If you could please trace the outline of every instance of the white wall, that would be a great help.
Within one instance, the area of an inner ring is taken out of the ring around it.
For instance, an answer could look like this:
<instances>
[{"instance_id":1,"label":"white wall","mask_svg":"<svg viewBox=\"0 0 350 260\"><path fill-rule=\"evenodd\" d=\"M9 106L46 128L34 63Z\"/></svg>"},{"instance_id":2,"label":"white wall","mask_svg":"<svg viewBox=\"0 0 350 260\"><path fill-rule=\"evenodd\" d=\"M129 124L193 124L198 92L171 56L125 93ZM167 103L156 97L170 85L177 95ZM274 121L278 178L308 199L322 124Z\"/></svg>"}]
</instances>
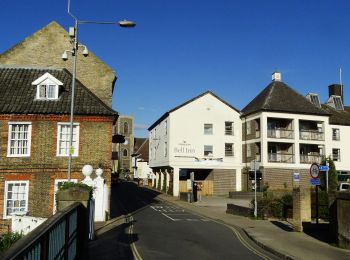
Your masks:
<instances>
[{"instance_id":1,"label":"white wall","mask_svg":"<svg viewBox=\"0 0 350 260\"><path fill-rule=\"evenodd\" d=\"M327 134L327 139L326 156L332 156L332 149L334 148L340 149L340 161L334 162L337 170L342 171L350 171L350 126L328 125L327 130L326 128ZM340 140L338 141L332 140L332 129L337 127L340 131Z\"/></svg>"}]
</instances>

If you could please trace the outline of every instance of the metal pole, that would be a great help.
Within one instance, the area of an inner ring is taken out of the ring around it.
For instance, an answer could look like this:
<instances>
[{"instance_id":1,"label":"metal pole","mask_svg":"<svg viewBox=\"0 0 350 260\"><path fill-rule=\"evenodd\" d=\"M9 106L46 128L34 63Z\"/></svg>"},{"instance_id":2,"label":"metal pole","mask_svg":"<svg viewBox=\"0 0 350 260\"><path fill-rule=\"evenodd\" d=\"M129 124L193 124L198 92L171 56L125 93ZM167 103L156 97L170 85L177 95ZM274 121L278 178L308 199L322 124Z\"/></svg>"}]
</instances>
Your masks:
<instances>
[{"instance_id":1,"label":"metal pole","mask_svg":"<svg viewBox=\"0 0 350 260\"><path fill-rule=\"evenodd\" d=\"M256 189L257 191L257 186L256 171L256 159L254 159L254 181L255 179L254 187L255 185L254 192L254 201L255 199L254 206L254 216L257 217L257 193Z\"/></svg>"},{"instance_id":2,"label":"metal pole","mask_svg":"<svg viewBox=\"0 0 350 260\"><path fill-rule=\"evenodd\" d=\"M328 194L329 186L329 178L328 171L329 171L327 168L326 175L326 190ZM326 161L326 166L330 167L329 166L328 163Z\"/></svg>"},{"instance_id":3,"label":"metal pole","mask_svg":"<svg viewBox=\"0 0 350 260\"><path fill-rule=\"evenodd\" d=\"M73 141L73 130L74 110L75 93L76 73L76 68L78 52L78 20L75 20L75 33L73 47L73 73L72 80L71 101L70 122L69 152L68 169L68 183L71 179L72 158L73 152L74 154Z\"/></svg>"},{"instance_id":4,"label":"metal pole","mask_svg":"<svg viewBox=\"0 0 350 260\"><path fill-rule=\"evenodd\" d=\"M318 185L316 185L316 224L319 224L319 206L318 191Z\"/></svg>"}]
</instances>

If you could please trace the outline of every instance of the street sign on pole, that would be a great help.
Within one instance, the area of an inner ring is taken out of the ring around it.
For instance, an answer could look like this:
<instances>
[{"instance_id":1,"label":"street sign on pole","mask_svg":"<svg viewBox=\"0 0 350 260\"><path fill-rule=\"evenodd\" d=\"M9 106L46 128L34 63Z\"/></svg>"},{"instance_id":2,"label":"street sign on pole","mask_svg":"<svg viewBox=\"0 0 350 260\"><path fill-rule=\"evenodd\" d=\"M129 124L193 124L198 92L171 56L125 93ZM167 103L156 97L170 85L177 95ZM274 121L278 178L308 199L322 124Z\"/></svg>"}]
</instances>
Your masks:
<instances>
[{"instance_id":1,"label":"street sign on pole","mask_svg":"<svg viewBox=\"0 0 350 260\"><path fill-rule=\"evenodd\" d=\"M319 176L319 165L317 163L313 163L312 165L311 163L310 172L310 176L315 179L317 179Z\"/></svg>"},{"instance_id":2,"label":"street sign on pole","mask_svg":"<svg viewBox=\"0 0 350 260\"><path fill-rule=\"evenodd\" d=\"M320 184L320 179L318 178L314 178L310 179L310 184L314 186L319 186Z\"/></svg>"},{"instance_id":3,"label":"street sign on pole","mask_svg":"<svg viewBox=\"0 0 350 260\"><path fill-rule=\"evenodd\" d=\"M319 171L328 171L329 170L329 166L325 165L320 165L319 167Z\"/></svg>"}]
</instances>

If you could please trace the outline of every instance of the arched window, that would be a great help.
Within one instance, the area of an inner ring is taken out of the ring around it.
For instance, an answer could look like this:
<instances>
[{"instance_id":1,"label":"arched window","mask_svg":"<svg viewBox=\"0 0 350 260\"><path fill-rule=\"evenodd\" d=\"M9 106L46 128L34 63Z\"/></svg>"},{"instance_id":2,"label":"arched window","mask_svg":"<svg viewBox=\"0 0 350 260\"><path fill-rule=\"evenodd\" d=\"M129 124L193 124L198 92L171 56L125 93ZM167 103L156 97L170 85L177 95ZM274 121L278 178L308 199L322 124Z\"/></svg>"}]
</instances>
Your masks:
<instances>
[{"instance_id":1,"label":"arched window","mask_svg":"<svg viewBox=\"0 0 350 260\"><path fill-rule=\"evenodd\" d=\"M128 151L129 150L125 149L123 151L123 156L126 157L128 156Z\"/></svg>"},{"instance_id":2,"label":"arched window","mask_svg":"<svg viewBox=\"0 0 350 260\"><path fill-rule=\"evenodd\" d=\"M124 134L127 134L129 131L128 132L129 128L128 123L126 122L124 122Z\"/></svg>"}]
</instances>

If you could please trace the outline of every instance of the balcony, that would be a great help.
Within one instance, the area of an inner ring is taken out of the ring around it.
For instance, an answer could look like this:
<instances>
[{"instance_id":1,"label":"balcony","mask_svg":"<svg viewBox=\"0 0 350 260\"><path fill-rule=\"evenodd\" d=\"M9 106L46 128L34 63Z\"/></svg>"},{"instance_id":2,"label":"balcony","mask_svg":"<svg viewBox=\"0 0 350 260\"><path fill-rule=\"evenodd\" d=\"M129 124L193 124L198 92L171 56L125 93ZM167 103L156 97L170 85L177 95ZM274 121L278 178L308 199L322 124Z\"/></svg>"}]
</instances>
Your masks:
<instances>
[{"instance_id":1,"label":"balcony","mask_svg":"<svg viewBox=\"0 0 350 260\"><path fill-rule=\"evenodd\" d=\"M311 140L320 141L324 141L324 133L317 130L300 130L299 133L299 138L302 140Z\"/></svg>"},{"instance_id":2,"label":"balcony","mask_svg":"<svg viewBox=\"0 0 350 260\"><path fill-rule=\"evenodd\" d=\"M294 137L294 132L293 130L285 129L268 129L267 136L269 138L276 138L293 139Z\"/></svg>"},{"instance_id":3,"label":"balcony","mask_svg":"<svg viewBox=\"0 0 350 260\"><path fill-rule=\"evenodd\" d=\"M269 153L268 156L268 162L277 163L294 163L294 154L288 153Z\"/></svg>"},{"instance_id":4,"label":"balcony","mask_svg":"<svg viewBox=\"0 0 350 260\"><path fill-rule=\"evenodd\" d=\"M303 164L308 164L317 163L319 164L321 162L322 156L319 154L315 154L311 155L300 155L300 163Z\"/></svg>"}]
</instances>

